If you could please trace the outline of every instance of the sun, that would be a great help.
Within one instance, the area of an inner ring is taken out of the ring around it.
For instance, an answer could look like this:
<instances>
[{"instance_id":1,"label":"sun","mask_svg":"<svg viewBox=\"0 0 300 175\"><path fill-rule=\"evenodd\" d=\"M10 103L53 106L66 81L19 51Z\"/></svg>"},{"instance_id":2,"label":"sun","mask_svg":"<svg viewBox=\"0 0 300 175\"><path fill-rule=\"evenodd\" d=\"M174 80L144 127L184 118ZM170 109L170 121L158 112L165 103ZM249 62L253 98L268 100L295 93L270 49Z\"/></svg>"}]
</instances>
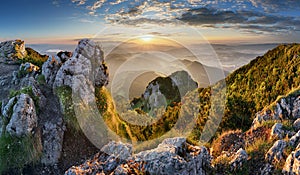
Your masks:
<instances>
[{"instance_id":1,"label":"sun","mask_svg":"<svg viewBox=\"0 0 300 175\"><path fill-rule=\"evenodd\" d=\"M141 36L140 39L145 42L149 42L153 40L153 36L151 35L143 35L145 36Z\"/></svg>"}]
</instances>

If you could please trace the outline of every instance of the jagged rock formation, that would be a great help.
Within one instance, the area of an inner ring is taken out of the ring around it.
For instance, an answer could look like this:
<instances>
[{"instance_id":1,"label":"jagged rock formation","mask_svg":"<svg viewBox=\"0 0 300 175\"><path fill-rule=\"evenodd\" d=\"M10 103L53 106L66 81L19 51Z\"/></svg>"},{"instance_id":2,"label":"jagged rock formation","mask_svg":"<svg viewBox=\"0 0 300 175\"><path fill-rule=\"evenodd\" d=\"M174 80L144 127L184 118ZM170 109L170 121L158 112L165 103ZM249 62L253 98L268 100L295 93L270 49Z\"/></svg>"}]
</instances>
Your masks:
<instances>
[{"instance_id":1,"label":"jagged rock formation","mask_svg":"<svg viewBox=\"0 0 300 175\"><path fill-rule=\"evenodd\" d=\"M271 107L274 107L274 110L266 109L261 111L256 114L256 118L254 120L252 124L252 128L254 128L264 122L270 120L279 120L288 119L295 120L299 118L300 114L300 98L299 96L295 96L291 95L293 96L288 96L284 98L282 98L276 101Z\"/></svg>"},{"instance_id":2,"label":"jagged rock formation","mask_svg":"<svg viewBox=\"0 0 300 175\"><path fill-rule=\"evenodd\" d=\"M72 53L70 52L64 51L66 52L60 52L55 56L54 57L50 56L49 57L47 61L43 64L42 69L42 73L45 77L45 80L48 85L52 87L56 77L56 75L62 64L64 64L71 56L72 58Z\"/></svg>"},{"instance_id":3,"label":"jagged rock formation","mask_svg":"<svg viewBox=\"0 0 300 175\"><path fill-rule=\"evenodd\" d=\"M85 39L80 41L72 57L65 62L62 66L57 73L54 84L54 87L65 86L72 87L80 82L84 84L85 83L89 84L93 86L105 86L108 82L108 75L107 68L104 63L103 53L100 47L90 40ZM91 82L88 81L95 81Z\"/></svg>"},{"instance_id":4,"label":"jagged rock formation","mask_svg":"<svg viewBox=\"0 0 300 175\"><path fill-rule=\"evenodd\" d=\"M296 175L300 174L300 150L298 149L294 151L287 157L285 165L284 165L282 173L286 175Z\"/></svg>"},{"instance_id":5,"label":"jagged rock formation","mask_svg":"<svg viewBox=\"0 0 300 175\"><path fill-rule=\"evenodd\" d=\"M64 86L72 87L73 92L78 92L81 99L88 102L94 99L94 86L100 87L108 84L108 72L107 68L104 63L103 52L97 44L90 40L84 39L79 42L78 46L73 54L73 56L65 62L57 72L55 80L53 84L53 88Z\"/></svg>"},{"instance_id":6,"label":"jagged rock formation","mask_svg":"<svg viewBox=\"0 0 300 175\"><path fill-rule=\"evenodd\" d=\"M18 59L22 58L26 56L25 44L24 41L20 40L12 40L10 41L1 42L0 45L0 58L13 59Z\"/></svg>"},{"instance_id":7,"label":"jagged rock formation","mask_svg":"<svg viewBox=\"0 0 300 175\"><path fill-rule=\"evenodd\" d=\"M274 144L269 150L265 156L265 158L268 162L272 163L273 162L277 162L277 163L281 161L284 158L283 153L284 150L287 145L287 143L283 140L279 140L274 143Z\"/></svg>"},{"instance_id":8,"label":"jagged rock formation","mask_svg":"<svg viewBox=\"0 0 300 175\"><path fill-rule=\"evenodd\" d=\"M156 148L151 150L141 152L137 154L131 155L131 146L120 143L112 142L102 148L103 153L99 153L90 160L79 166L71 168L64 173L69 175L74 174L82 174L86 173L93 174L104 172L106 174L110 173L117 174L129 174L135 172L154 174L181 174L204 175L212 172L212 168L210 164L211 160L208 150L204 147L193 146L187 143L185 138L167 138Z\"/></svg>"}]
</instances>

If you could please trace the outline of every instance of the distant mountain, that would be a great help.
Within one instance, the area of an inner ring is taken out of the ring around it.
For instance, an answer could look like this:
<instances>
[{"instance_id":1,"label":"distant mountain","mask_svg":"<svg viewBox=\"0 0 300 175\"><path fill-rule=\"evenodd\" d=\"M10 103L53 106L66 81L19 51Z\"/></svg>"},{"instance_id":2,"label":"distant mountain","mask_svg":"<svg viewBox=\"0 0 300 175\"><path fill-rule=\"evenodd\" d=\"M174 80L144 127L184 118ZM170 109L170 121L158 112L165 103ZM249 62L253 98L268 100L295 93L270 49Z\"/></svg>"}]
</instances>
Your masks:
<instances>
[{"instance_id":1,"label":"distant mountain","mask_svg":"<svg viewBox=\"0 0 300 175\"><path fill-rule=\"evenodd\" d=\"M145 92L144 92L140 98L134 98L134 99L131 103L131 104L133 108L137 108L138 107L147 112L161 107L172 106L176 103L182 102L181 101L181 97L185 96L189 91L195 90L198 86L197 82L195 82L187 72L183 71L177 71L179 72L174 72L174 73L167 77L159 77L151 81L146 88Z\"/></svg>"}]
</instances>

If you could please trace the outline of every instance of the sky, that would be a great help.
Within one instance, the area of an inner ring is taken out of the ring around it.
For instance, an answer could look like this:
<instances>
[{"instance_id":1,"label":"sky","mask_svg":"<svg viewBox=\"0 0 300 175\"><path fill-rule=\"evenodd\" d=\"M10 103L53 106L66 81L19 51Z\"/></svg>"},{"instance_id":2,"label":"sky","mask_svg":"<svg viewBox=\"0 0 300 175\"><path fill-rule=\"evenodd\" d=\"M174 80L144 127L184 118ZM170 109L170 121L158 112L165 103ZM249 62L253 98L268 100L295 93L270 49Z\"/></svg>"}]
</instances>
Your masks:
<instances>
[{"instance_id":1,"label":"sky","mask_svg":"<svg viewBox=\"0 0 300 175\"><path fill-rule=\"evenodd\" d=\"M185 40L191 44L206 40L213 43L279 43L300 42L300 0L294 0L183 0L173 0L169 1L163 0L22 0L12 1L2 1L0 8L0 41L4 40L20 38L31 44L42 43L69 44L75 43L82 38L97 38L103 42L112 40L119 41L141 36L144 41L149 40L154 37L168 37L174 40Z\"/></svg>"}]
</instances>

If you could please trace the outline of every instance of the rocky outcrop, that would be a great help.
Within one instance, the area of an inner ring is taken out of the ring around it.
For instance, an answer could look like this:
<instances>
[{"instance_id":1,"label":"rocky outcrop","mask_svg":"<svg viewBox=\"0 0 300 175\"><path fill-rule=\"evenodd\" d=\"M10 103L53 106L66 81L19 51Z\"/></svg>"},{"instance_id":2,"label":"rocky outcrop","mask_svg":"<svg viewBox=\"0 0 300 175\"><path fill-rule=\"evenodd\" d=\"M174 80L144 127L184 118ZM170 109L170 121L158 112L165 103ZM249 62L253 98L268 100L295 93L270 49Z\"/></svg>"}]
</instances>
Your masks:
<instances>
[{"instance_id":1,"label":"rocky outcrop","mask_svg":"<svg viewBox=\"0 0 300 175\"><path fill-rule=\"evenodd\" d=\"M276 123L276 125L275 123L271 129L270 139L271 137L271 139L274 138L282 139L284 135L284 133L285 133L283 129L283 125L280 123Z\"/></svg>"},{"instance_id":2,"label":"rocky outcrop","mask_svg":"<svg viewBox=\"0 0 300 175\"><path fill-rule=\"evenodd\" d=\"M254 119L252 124L252 128L255 128L259 126L264 122L270 120L285 120L283 119L295 120L299 118L300 116L300 96L296 96L292 94L288 95L285 97L283 97L275 102L274 104L261 111L257 113L255 119Z\"/></svg>"},{"instance_id":3,"label":"rocky outcrop","mask_svg":"<svg viewBox=\"0 0 300 175\"><path fill-rule=\"evenodd\" d=\"M287 157L285 164L283 168L282 173L286 175L296 175L300 174L300 150L298 149L294 151Z\"/></svg>"},{"instance_id":4,"label":"rocky outcrop","mask_svg":"<svg viewBox=\"0 0 300 175\"><path fill-rule=\"evenodd\" d=\"M114 142L114 141L109 143L102 148L100 153L97 153L94 157L89 160L88 160L83 164L78 166L74 166L65 172L66 175L83 174L95 174L105 172L103 173L108 174L114 171L119 165L124 164L125 164L127 159L132 155L132 146L128 144L124 144L120 142Z\"/></svg>"},{"instance_id":5,"label":"rocky outcrop","mask_svg":"<svg viewBox=\"0 0 300 175\"><path fill-rule=\"evenodd\" d=\"M238 169L240 169L247 160L248 158L248 156L245 150L241 148L234 154L234 155L230 162L229 163L229 164L233 170Z\"/></svg>"},{"instance_id":6,"label":"rocky outcrop","mask_svg":"<svg viewBox=\"0 0 300 175\"><path fill-rule=\"evenodd\" d=\"M289 139L289 145L293 147L295 147L299 144L300 138L300 129L298 132Z\"/></svg>"},{"instance_id":7,"label":"rocky outcrop","mask_svg":"<svg viewBox=\"0 0 300 175\"><path fill-rule=\"evenodd\" d=\"M0 58L16 59L16 58L20 59L26 56L25 43L24 41L20 40L12 40L10 41L5 41L0 43Z\"/></svg>"},{"instance_id":8,"label":"rocky outcrop","mask_svg":"<svg viewBox=\"0 0 300 175\"><path fill-rule=\"evenodd\" d=\"M294 130L298 131L299 129L300 131L300 118L298 118L298 119L294 121L293 126Z\"/></svg>"},{"instance_id":9,"label":"rocky outcrop","mask_svg":"<svg viewBox=\"0 0 300 175\"><path fill-rule=\"evenodd\" d=\"M120 143L112 142L102 148L103 154L99 153L92 159L79 166L70 168L65 174L82 174L86 173L93 174L104 172L104 173L111 172L114 174L126 174L134 169L143 174L188 174L199 175L210 174L212 169L210 164L211 158L206 148L204 147L193 146L187 143L185 138L169 138L160 143L157 148L151 150L143 151L137 154L131 156L131 146ZM118 159L122 156L128 159Z\"/></svg>"},{"instance_id":10,"label":"rocky outcrop","mask_svg":"<svg viewBox=\"0 0 300 175\"><path fill-rule=\"evenodd\" d=\"M283 140L279 140L275 142L273 146L269 149L265 156L265 159L270 163L279 163L280 161L284 159L284 150L287 145L287 143Z\"/></svg>"},{"instance_id":11,"label":"rocky outcrop","mask_svg":"<svg viewBox=\"0 0 300 175\"><path fill-rule=\"evenodd\" d=\"M52 87L56 77L56 75L62 64L64 64L72 55L72 53L70 52L64 51L66 52L60 52L55 56L54 57L50 56L49 57L47 61L42 65L42 74L44 75L46 83L50 86Z\"/></svg>"},{"instance_id":12,"label":"rocky outcrop","mask_svg":"<svg viewBox=\"0 0 300 175\"><path fill-rule=\"evenodd\" d=\"M21 94L16 97L17 101L15 105L13 107L13 112L9 121L8 125L6 126L6 130L10 135L21 136L27 135L32 133L37 126L37 117L35 109L34 101L31 99L29 95L25 94Z\"/></svg>"},{"instance_id":13,"label":"rocky outcrop","mask_svg":"<svg viewBox=\"0 0 300 175\"><path fill-rule=\"evenodd\" d=\"M107 85L108 81L108 73L106 65L104 63L103 52L100 47L92 41L87 39L82 39L79 43L72 57L65 62L58 71L53 85L54 88L62 86L68 86L72 88L73 92L77 92L81 99L82 99L86 102L93 100L94 94L94 86L102 86Z\"/></svg>"},{"instance_id":14,"label":"rocky outcrop","mask_svg":"<svg viewBox=\"0 0 300 175\"><path fill-rule=\"evenodd\" d=\"M93 41L86 39L80 41L72 57L65 62L59 70L54 83L54 87L65 86L73 87L76 83L80 83L80 84L85 82L89 84L99 86L105 86L108 82L108 74L107 69L104 63L103 51L101 50L100 46L96 45Z\"/></svg>"}]
</instances>

